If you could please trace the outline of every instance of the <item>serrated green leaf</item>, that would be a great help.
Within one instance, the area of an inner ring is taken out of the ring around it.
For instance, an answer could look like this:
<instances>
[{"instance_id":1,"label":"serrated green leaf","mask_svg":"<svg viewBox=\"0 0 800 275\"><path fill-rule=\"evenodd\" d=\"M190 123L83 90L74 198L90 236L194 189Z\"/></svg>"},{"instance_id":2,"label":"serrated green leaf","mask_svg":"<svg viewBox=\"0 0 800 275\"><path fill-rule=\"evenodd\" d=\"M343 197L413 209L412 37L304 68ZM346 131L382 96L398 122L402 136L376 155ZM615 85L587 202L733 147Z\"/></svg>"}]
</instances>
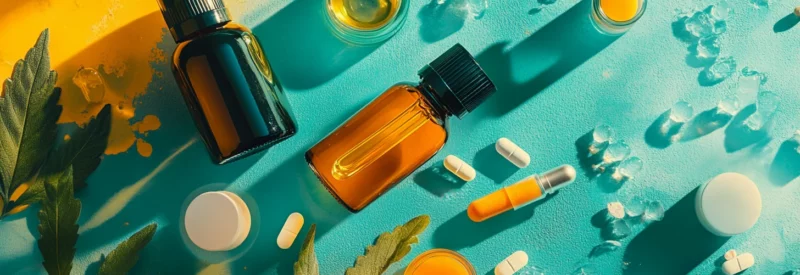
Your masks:
<instances>
[{"instance_id":1,"label":"serrated green leaf","mask_svg":"<svg viewBox=\"0 0 800 275\"><path fill-rule=\"evenodd\" d=\"M49 32L44 29L33 48L29 50L24 59L17 62L13 69L12 76L4 82L2 97L0 97L0 186L0 192L6 204L10 202L9 197L16 187L33 177L44 161L56 137L56 124L61 112L61 107L57 103L60 92L54 88L57 76L55 71L50 70L50 62L48 50ZM10 207L5 207L4 211L8 211Z\"/></svg>"},{"instance_id":2,"label":"serrated green leaf","mask_svg":"<svg viewBox=\"0 0 800 275\"><path fill-rule=\"evenodd\" d=\"M354 267L348 268L344 275L374 275L381 274L387 270L390 265L400 260L408 254L411 249L411 245L418 242L417 235L421 234L427 227L431 221L428 215L421 215L411 220L405 224L397 227L391 232L385 232L379 236L374 245L367 247L365 255L359 256L356 260Z\"/></svg>"},{"instance_id":3,"label":"serrated green leaf","mask_svg":"<svg viewBox=\"0 0 800 275\"><path fill-rule=\"evenodd\" d=\"M44 180L44 186L46 197L42 202L39 214L39 224L38 229L41 236L37 243L44 260L43 265L49 274L69 274L71 270L78 236L78 228L77 221L80 214L81 202L74 198L72 179L73 179L71 166L63 174L53 175Z\"/></svg>"},{"instance_id":4,"label":"serrated green leaf","mask_svg":"<svg viewBox=\"0 0 800 275\"><path fill-rule=\"evenodd\" d=\"M319 270L318 261L315 254L314 247L314 241L316 229L316 224L312 224L303 244L300 252L298 261L294 265L294 275L319 275Z\"/></svg>"},{"instance_id":5,"label":"serrated green leaf","mask_svg":"<svg viewBox=\"0 0 800 275\"><path fill-rule=\"evenodd\" d=\"M131 236L131 237L116 247L102 262L98 274L101 275L106 275L127 274L130 269L134 267L139 258L139 253L150 241L153 237L157 228L157 224L154 223L147 226Z\"/></svg>"}]
</instances>

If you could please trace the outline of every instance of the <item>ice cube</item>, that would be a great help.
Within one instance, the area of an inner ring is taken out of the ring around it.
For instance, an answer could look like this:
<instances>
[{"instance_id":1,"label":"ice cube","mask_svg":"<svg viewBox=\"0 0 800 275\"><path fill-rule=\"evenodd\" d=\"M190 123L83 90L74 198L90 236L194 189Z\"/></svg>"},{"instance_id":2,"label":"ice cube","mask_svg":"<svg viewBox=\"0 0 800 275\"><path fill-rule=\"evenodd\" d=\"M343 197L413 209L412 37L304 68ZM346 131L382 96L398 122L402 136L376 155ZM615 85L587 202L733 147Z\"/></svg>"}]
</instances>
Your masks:
<instances>
[{"instance_id":1,"label":"ice cube","mask_svg":"<svg viewBox=\"0 0 800 275\"><path fill-rule=\"evenodd\" d=\"M104 97L106 90L105 82L100 74L96 69L88 67L81 67L72 78L73 83L80 89L85 99L88 103L100 103Z\"/></svg>"},{"instance_id":2,"label":"ice cube","mask_svg":"<svg viewBox=\"0 0 800 275\"><path fill-rule=\"evenodd\" d=\"M718 37L715 35L711 35L701 38L697 43L696 48L697 58L701 60L711 60L715 59L719 56L720 52L720 43Z\"/></svg>"},{"instance_id":3,"label":"ice cube","mask_svg":"<svg viewBox=\"0 0 800 275\"><path fill-rule=\"evenodd\" d=\"M607 204L607 210L606 208L607 216L607 220L610 221L622 219L624 219L625 215L625 209L622 203L618 202L611 202Z\"/></svg>"},{"instance_id":4,"label":"ice cube","mask_svg":"<svg viewBox=\"0 0 800 275\"><path fill-rule=\"evenodd\" d=\"M701 38L710 35L714 33L714 23L712 17L708 14L702 11L695 11L689 16L685 18L684 25L686 31L690 33L693 37L697 38Z\"/></svg>"},{"instance_id":5,"label":"ice cube","mask_svg":"<svg viewBox=\"0 0 800 275\"><path fill-rule=\"evenodd\" d=\"M619 182L626 181L632 179L642 170L643 166L643 162L640 158L636 157L631 157L622 161L615 169L615 171L612 175L613 179Z\"/></svg>"},{"instance_id":6,"label":"ice cube","mask_svg":"<svg viewBox=\"0 0 800 275\"><path fill-rule=\"evenodd\" d=\"M731 7L729 3L724 0L716 4L711 5L706 8L705 12L709 14L713 20L718 21L723 21L727 20L731 11Z\"/></svg>"},{"instance_id":7,"label":"ice cube","mask_svg":"<svg viewBox=\"0 0 800 275\"><path fill-rule=\"evenodd\" d=\"M596 154L606 148L609 143L615 135L613 128L604 124L596 126L592 132L592 140L588 149L591 155Z\"/></svg>"},{"instance_id":8,"label":"ice cube","mask_svg":"<svg viewBox=\"0 0 800 275\"><path fill-rule=\"evenodd\" d=\"M660 202L656 201L651 201L646 204L645 211L642 218L644 222L648 222L646 223L657 221L661 221L665 215L665 211L664 207Z\"/></svg>"},{"instance_id":9,"label":"ice cube","mask_svg":"<svg viewBox=\"0 0 800 275\"><path fill-rule=\"evenodd\" d=\"M621 243L619 241L611 240L607 240L598 245L593 248L589 256L590 258L594 258L600 256L609 252L615 251L621 247Z\"/></svg>"},{"instance_id":10,"label":"ice cube","mask_svg":"<svg viewBox=\"0 0 800 275\"><path fill-rule=\"evenodd\" d=\"M716 110L717 114L731 117L735 116L741 109L741 104L738 96L734 95L730 95L725 97L717 103Z\"/></svg>"},{"instance_id":11,"label":"ice cube","mask_svg":"<svg viewBox=\"0 0 800 275\"><path fill-rule=\"evenodd\" d=\"M468 15L475 19L479 19L483 17L485 13L488 8L488 0L465 0L466 2L465 8Z\"/></svg>"},{"instance_id":12,"label":"ice cube","mask_svg":"<svg viewBox=\"0 0 800 275\"><path fill-rule=\"evenodd\" d=\"M663 135L674 134L678 133L683 126L692 118L694 114L694 110L691 104L683 100L679 100L681 101L676 102L668 112L667 118L662 124L660 130Z\"/></svg>"},{"instance_id":13,"label":"ice cube","mask_svg":"<svg viewBox=\"0 0 800 275\"><path fill-rule=\"evenodd\" d=\"M629 236L632 232L632 231L626 220L615 220L607 224L603 231L603 237L608 240L619 240Z\"/></svg>"},{"instance_id":14,"label":"ice cube","mask_svg":"<svg viewBox=\"0 0 800 275\"><path fill-rule=\"evenodd\" d=\"M629 202L624 205L626 205L625 210L627 215L633 217L637 217L643 215L645 211L646 200L638 196L634 196Z\"/></svg>"},{"instance_id":15,"label":"ice cube","mask_svg":"<svg viewBox=\"0 0 800 275\"><path fill-rule=\"evenodd\" d=\"M769 0L750 0L750 3L754 5L757 8L768 8L769 4Z\"/></svg>"},{"instance_id":16,"label":"ice cube","mask_svg":"<svg viewBox=\"0 0 800 275\"><path fill-rule=\"evenodd\" d=\"M751 116L746 119L744 123L750 130L754 131L758 131L762 129L765 124L769 121L774 114L778 108L780 103L780 98L774 92L768 91L761 91L758 95L756 105L756 111Z\"/></svg>"},{"instance_id":17,"label":"ice cube","mask_svg":"<svg viewBox=\"0 0 800 275\"><path fill-rule=\"evenodd\" d=\"M800 144L800 130L798 130L794 133L793 140L796 142Z\"/></svg>"},{"instance_id":18,"label":"ice cube","mask_svg":"<svg viewBox=\"0 0 800 275\"><path fill-rule=\"evenodd\" d=\"M750 68L751 67L745 66L741 71L742 78L743 77L750 77L755 78L760 81L761 86L767 82L768 78L766 74Z\"/></svg>"},{"instance_id":19,"label":"ice cube","mask_svg":"<svg viewBox=\"0 0 800 275\"><path fill-rule=\"evenodd\" d=\"M712 65L705 70L705 74L706 78L710 81L715 82L721 81L731 76L735 72L736 68L736 61L731 57L721 57L716 60Z\"/></svg>"},{"instance_id":20,"label":"ice cube","mask_svg":"<svg viewBox=\"0 0 800 275\"><path fill-rule=\"evenodd\" d=\"M628 157L631 153L631 149L624 140L621 140L617 142L611 142L603 153L601 163L593 165L594 170L604 172L606 168Z\"/></svg>"}]
</instances>

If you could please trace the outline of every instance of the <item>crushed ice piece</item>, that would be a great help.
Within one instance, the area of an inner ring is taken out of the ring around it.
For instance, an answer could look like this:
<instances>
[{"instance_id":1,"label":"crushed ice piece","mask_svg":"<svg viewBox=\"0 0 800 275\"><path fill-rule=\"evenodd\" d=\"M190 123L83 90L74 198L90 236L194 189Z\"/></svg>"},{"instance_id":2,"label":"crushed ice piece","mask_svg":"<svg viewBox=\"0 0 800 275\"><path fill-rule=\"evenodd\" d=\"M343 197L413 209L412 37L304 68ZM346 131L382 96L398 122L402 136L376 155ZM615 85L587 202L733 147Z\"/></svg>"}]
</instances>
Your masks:
<instances>
[{"instance_id":1,"label":"crushed ice piece","mask_svg":"<svg viewBox=\"0 0 800 275\"><path fill-rule=\"evenodd\" d=\"M631 228L625 220L616 220L609 222L604 231L603 236L608 240L619 240L629 236L632 232Z\"/></svg>"},{"instance_id":2,"label":"crushed ice piece","mask_svg":"<svg viewBox=\"0 0 800 275\"><path fill-rule=\"evenodd\" d=\"M794 134L793 138L794 142L798 144L798 147L796 149L798 154L800 154L800 130L797 130Z\"/></svg>"},{"instance_id":3,"label":"crushed ice piece","mask_svg":"<svg viewBox=\"0 0 800 275\"><path fill-rule=\"evenodd\" d=\"M607 204L606 213L607 211L607 219L611 221L616 220L624 219L626 212L625 214L625 209L622 203L618 202L611 202Z\"/></svg>"},{"instance_id":4,"label":"crushed ice piece","mask_svg":"<svg viewBox=\"0 0 800 275\"><path fill-rule=\"evenodd\" d=\"M475 19L479 19L484 16L489 4L487 0L466 0L465 7L466 13L471 17Z\"/></svg>"},{"instance_id":5,"label":"crushed ice piece","mask_svg":"<svg viewBox=\"0 0 800 275\"><path fill-rule=\"evenodd\" d=\"M708 6L705 11L707 13L711 16L713 20L718 21L724 21L728 19L732 9L730 5L727 1L722 1L716 4Z\"/></svg>"},{"instance_id":6,"label":"crushed ice piece","mask_svg":"<svg viewBox=\"0 0 800 275\"><path fill-rule=\"evenodd\" d=\"M660 130L663 135L671 134L677 132L692 118L694 114L694 110L691 104L683 100L679 100L681 101L676 102L668 112L667 118L662 124Z\"/></svg>"},{"instance_id":7,"label":"crushed ice piece","mask_svg":"<svg viewBox=\"0 0 800 275\"><path fill-rule=\"evenodd\" d=\"M616 250L620 248L622 244L618 241L612 240L607 240L593 248L589 256L590 258L594 258L602 255Z\"/></svg>"},{"instance_id":8,"label":"crushed ice piece","mask_svg":"<svg viewBox=\"0 0 800 275\"><path fill-rule=\"evenodd\" d=\"M700 11L696 11L685 19L684 24L685 29L693 36L696 38L704 37L713 33L713 27L712 17L708 14L704 12Z\"/></svg>"},{"instance_id":9,"label":"crushed ice piece","mask_svg":"<svg viewBox=\"0 0 800 275\"><path fill-rule=\"evenodd\" d=\"M719 115L729 116L732 117L736 115L741 109L741 103L738 96L734 95L730 95L725 97L717 103L716 109L716 113Z\"/></svg>"},{"instance_id":10,"label":"crushed ice piece","mask_svg":"<svg viewBox=\"0 0 800 275\"><path fill-rule=\"evenodd\" d=\"M89 103L97 103L101 102L105 94L106 90L105 82L100 74L96 69L88 67L81 67L72 78L73 83L80 89L85 99Z\"/></svg>"},{"instance_id":11,"label":"crushed ice piece","mask_svg":"<svg viewBox=\"0 0 800 275\"><path fill-rule=\"evenodd\" d=\"M719 56L720 52L720 43L717 35L710 35L702 38L697 42L696 48L697 58L701 60L711 60L715 59Z\"/></svg>"},{"instance_id":12,"label":"crushed ice piece","mask_svg":"<svg viewBox=\"0 0 800 275\"><path fill-rule=\"evenodd\" d=\"M604 172L606 168L628 157L631 153L631 149L624 140L621 140L617 142L611 142L603 153L601 162L597 164L593 165L594 170Z\"/></svg>"},{"instance_id":13,"label":"crushed ice piece","mask_svg":"<svg viewBox=\"0 0 800 275\"><path fill-rule=\"evenodd\" d=\"M636 217L640 216L644 214L645 210L646 201L640 197L638 196L634 196L627 204L626 202L626 206L625 210L627 215L632 217Z\"/></svg>"},{"instance_id":14,"label":"crushed ice piece","mask_svg":"<svg viewBox=\"0 0 800 275\"><path fill-rule=\"evenodd\" d=\"M747 66L745 66L741 71L742 78L743 77L750 77L755 78L759 80L761 85L765 84L767 82L768 78L766 74L755 70Z\"/></svg>"},{"instance_id":15,"label":"crushed ice piece","mask_svg":"<svg viewBox=\"0 0 800 275\"><path fill-rule=\"evenodd\" d=\"M527 265L523 270L518 273L518 274L523 275L545 275L545 271L543 268L533 265Z\"/></svg>"},{"instance_id":16,"label":"crushed ice piece","mask_svg":"<svg viewBox=\"0 0 800 275\"><path fill-rule=\"evenodd\" d=\"M611 177L618 182L626 181L632 179L642 170L643 166L643 161L638 157L631 157L624 160L616 167L614 172Z\"/></svg>"},{"instance_id":17,"label":"crushed ice piece","mask_svg":"<svg viewBox=\"0 0 800 275\"><path fill-rule=\"evenodd\" d=\"M589 152L593 155L598 153L607 147L610 142L615 136L615 131L610 126L603 124L596 126L592 132L592 140L588 148Z\"/></svg>"},{"instance_id":18,"label":"crushed ice piece","mask_svg":"<svg viewBox=\"0 0 800 275\"><path fill-rule=\"evenodd\" d=\"M731 76L735 72L736 68L736 62L733 57L728 56L719 58L709 67L705 71L705 75L708 80L714 82L721 81Z\"/></svg>"},{"instance_id":19,"label":"crushed ice piece","mask_svg":"<svg viewBox=\"0 0 800 275\"><path fill-rule=\"evenodd\" d=\"M751 116L746 119L744 123L750 130L755 131L761 130L765 124L769 121L774 114L778 108L780 103L780 98L774 92L768 91L761 91L758 95L756 103L756 111Z\"/></svg>"},{"instance_id":20,"label":"crushed ice piece","mask_svg":"<svg viewBox=\"0 0 800 275\"><path fill-rule=\"evenodd\" d=\"M762 8L768 8L769 6L769 0L750 0L750 3L754 5L755 7L759 9Z\"/></svg>"},{"instance_id":21,"label":"crushed ice piece","mask_svg":"<svg viewBox=\"0 0 800 275\"><path fill-rule=\"evenodd\" d=\"M443 5L448 1L444 0L436 0L436 3L439 5Z\"/></svg>"},{"instance_id":22,"label":"crushed ice piece","mask_svg":"<svg viewBox=\"0 0 800 275\"><path fill-rule=\"evenodd\" d=\"M737 256L737 252L735 250L731 249L724 253L724 259L729 261L735 259Z\"/></svg>"},{"instance_id":23,"label":"crushed ice piece","mask_svg":"<svg viewBox=\"0 0 800 275\"><path fill-rule=\"evenodd\" d=\"M660 202L656 201L651 201L646 204L645 211L642 217L643 221L648 222L661 221L665 215L665 211L664 207Z\"/></svg>"}]
</instances>

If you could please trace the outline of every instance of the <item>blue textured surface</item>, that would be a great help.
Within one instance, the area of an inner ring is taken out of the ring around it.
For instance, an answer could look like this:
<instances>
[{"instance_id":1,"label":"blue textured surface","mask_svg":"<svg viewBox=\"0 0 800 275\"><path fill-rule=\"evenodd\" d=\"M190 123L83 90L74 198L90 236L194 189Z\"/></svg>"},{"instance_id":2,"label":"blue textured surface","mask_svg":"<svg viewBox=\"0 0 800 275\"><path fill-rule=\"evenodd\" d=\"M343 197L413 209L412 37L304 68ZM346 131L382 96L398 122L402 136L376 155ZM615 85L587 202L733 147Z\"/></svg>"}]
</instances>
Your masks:
<instances>
[{"instance_id":1,"label":"blue textured surface","mask_svg":"<svg viewBox=\"0 0 800 275\"><path fill-rule=\"evenodd\" d=\"M702 8L713 2L688 0L651 1L643 18L625 35L614 40L597 34L589 24L588 2L565 0L542 7L533 1L491 1L489 11L479 20L465 19L424 1L412 1L407 24L393 39L373 48L348 49L332 38L318 19L319 0L280 0L248 4L238 17L257 34L286 90L300 127L298 135L264 153L224 166L213 166L199 141L169 159L177 149L198 137L172 77L156 80L137 106L161 118L163 129L150 134L155 153L146 160L134 153L107 157L90 180L90 187L77 195L83 202L82 225L102 209L107 200L123 188L139 182L140 190L116 216L83 234L78 242L76 271L97 269L96 262L122 239L150 222L159 222L158 234L143 252L135 274L183 274L203 270L210 263L230 262L213 272L289 274L309 224L318 223L316 246L323 274L342 274L379 234L420 214L430 214L432 223L408 257L393 266L388 274L401 270L415 255L436 247L456 250L471 260L480 274L490 274L495 265L516 249L528 252L531 263L553 274L568 274L587 260L592 247L603 241L590 219L610 201L626 201L635 195L662 202L670 209L664 221L634 231L641 234L623 240L623 248L591 261L598 274L623 274L623 262L630 262L630 273L658 274L662 272L704 274L714 273L723 252L733 248L756 255L756 265L749 274L780 274L800 266L800 158L791 142L785 142L800 125L800 80L797 76L799 30L793 28L789 1L775 2L769 10L757 10L744 0L732 2L734 12L722 39L723 54L735 57L740 67L749 66L770 74L766 88L780 94L783 103L767 133L745 134L738 125L753 108L749 107L728 126L687 141L665 144L645 133L676 100L688 100L698 113L712 109L721 97L736 92L735 77L712 86L697 80L702 69L687 65L688 45L673 36L672 26L678 9ZM304 151L392 83L416 80L416 71L458 41L475 54L501 90L465 120L451 120L449 144L428 163L359 214L349 214L318 184L303 160ZM610 124L646 164L641 176L614 191L580 167L578 181L549 199L479 224L469 221L464 211L469 202L508 184L562 164L582 167L580 141L598 122ZM741 172L757 182L763 198L763 213L756 227L719 245L711 243L691 226L690 194L696 187L721 172ZM180 213L193 194L222 187L244 195L254 212L254 228L244 246L228 254L214 255L191 252L180 233ZM43 273L35 241L38 206L0 223L0 256L5 274ZM465 184L452 183L440 177L440 162L448 153L459 156L479 170L478 179ZM520 171L494 153L493 141L505 135L532 154L532 165ZM289 213L300 212L307 218L304 230L291 250L279 250L274 240ZM170 53L175 45L168 36L159 47ZM171 75L166 64L155 64L158 72Z\"/></svg>"}]
</instances>

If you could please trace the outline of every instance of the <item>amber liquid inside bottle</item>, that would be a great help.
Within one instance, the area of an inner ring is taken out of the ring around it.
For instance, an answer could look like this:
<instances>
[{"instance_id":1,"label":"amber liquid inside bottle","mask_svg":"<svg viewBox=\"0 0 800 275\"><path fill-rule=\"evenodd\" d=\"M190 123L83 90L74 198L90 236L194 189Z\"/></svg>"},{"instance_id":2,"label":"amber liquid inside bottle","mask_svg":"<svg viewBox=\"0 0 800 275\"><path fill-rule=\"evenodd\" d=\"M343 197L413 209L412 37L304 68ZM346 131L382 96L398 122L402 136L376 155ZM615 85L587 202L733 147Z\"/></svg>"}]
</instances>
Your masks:
<instances>
[{"instance_id":1,"label":"amber liquid inside bottle","mask_svg":"<svg viewBox=\"0 0 800 275\"><path fill-rule=\"evenodd\" d=\"M395 85L365 107L341 126L309 150L306 154L307 161L325 186L335 197L352 211L359 211L397 183L406 177L434 155L441 149L447 139L446 122L446 114L425 96L425 91L410 85Z\"/></svg>"},{"instance_id":2,"label":"amber liquid inside bottle","mask_svg":"<svg viewBox=\"0 0 800 275\"><path fill-rule=\"evenodd\" d=\"M273 73L256 39L246 27L233 23L228 23L219 27L199 32L179 43L173 57L173 71L181 87L182 94L214 162L222 164L252 154L293 135L297 130L290 116L282 90Z\"/></svg>"}]
</instances>

